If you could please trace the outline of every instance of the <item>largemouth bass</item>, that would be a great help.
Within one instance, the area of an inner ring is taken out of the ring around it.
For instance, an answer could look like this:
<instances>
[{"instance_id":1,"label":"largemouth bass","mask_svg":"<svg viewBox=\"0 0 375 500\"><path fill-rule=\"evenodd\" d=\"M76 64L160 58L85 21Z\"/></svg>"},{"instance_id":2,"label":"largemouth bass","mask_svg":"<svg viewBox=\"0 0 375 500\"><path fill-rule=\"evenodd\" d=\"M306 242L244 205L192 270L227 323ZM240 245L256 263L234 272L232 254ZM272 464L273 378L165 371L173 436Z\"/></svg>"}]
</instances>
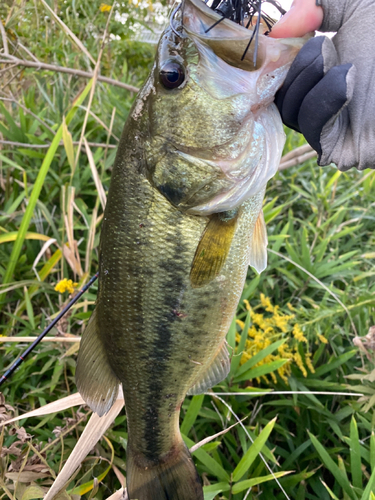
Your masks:
<instances>
[{"instance_id":1,"label":"largemouth bass","mask_svg":"<svg viewBox=\"0 0 375 500\"><path fill-rule=\"evenodd\" d=\"M200 394L223 380L229 372L230 363L225 338L241 294L249 263L260 272L265 267L267 238L262 211L266 183L277 170L284 141L281 119L272 101L301 45L301 40L273 40L260 35L256 68L251 50L241 59L250 36L249 30L226 19L206 34L207 28L221 18L200 0L185 0L179 12L161 37L154 66L148 79L139 93L124 128L113 170L101 235L100 249L99 288L96 308L82 337L76 375L78 389L89 406L101 416L109 410L122 383L128 424L127 468L128 497L133 500L203 500L203 494L200 479L179 431L180 408L186 394Z\"/></svg>"}]
</instances>

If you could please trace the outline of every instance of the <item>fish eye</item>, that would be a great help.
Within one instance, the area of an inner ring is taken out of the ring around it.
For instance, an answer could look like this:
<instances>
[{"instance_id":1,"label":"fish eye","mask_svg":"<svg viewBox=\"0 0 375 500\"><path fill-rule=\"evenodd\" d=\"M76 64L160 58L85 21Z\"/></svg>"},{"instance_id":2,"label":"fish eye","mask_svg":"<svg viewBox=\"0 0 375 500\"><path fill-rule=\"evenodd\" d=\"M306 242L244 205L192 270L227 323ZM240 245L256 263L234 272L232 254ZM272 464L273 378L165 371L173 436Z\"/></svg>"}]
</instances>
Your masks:
<instances>
[{"instance_id":1,"label":"fish eye","mask_svg":"<svg viewBox=\"0 0 375 500\"><path fill-rule=\"evenodd\" d=\"M165 88L169 89L173 89L178 87L182 84L185 79L185 72L184 68L180 63L176 62L169 61L161 68L159 76L160 77L160 81Z\"/></svg>"}]
</instances>

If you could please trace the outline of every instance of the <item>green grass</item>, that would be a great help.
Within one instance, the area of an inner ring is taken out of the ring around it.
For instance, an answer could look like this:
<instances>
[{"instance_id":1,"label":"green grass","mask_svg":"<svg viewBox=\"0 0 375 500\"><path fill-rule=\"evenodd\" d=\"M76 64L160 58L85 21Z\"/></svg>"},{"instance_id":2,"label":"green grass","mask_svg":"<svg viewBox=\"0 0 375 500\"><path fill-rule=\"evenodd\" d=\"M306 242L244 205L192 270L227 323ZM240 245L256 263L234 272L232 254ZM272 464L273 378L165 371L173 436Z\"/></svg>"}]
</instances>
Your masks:
<instances>
[{"instance_id":1,"label":"green grass","mask_svg":"<svg viewBox=\"0 0 375 500\"><path fill-rule=\"evenodd\" d=\"M284 315L295 315L285 332L278 330L277 335L246 364L240 365L241 355L233 356L230 376L214 390L229 394L218 398L207 395L186 398L181 411L181 428L189 445L221 431L240 420L244 421L195 451L194 460L205 485L205 499L284 499L286 493L292 500L370 499L375 490L375 440L374 435L375 371L371 339L362 339L365 352L352 343L355 336L364 337L375 323L374 236L375 173L351 171L339 174L334 167L319 168L313 160L281 172L268 183L265 205L270 250L267 270L259 276L249 269L248 277L228 341L238 355L247 347L248 328L257 327L247 310L246 299L255 313L271 319L261 302L261 293ZM64 117L73 141L79 141L86 111L87 99L74 109L72 105L89 83L70 75L24 69L0 95L17 102L0 100L0 139L33 145L51 144L48 150L3 145L0 154L0 266L2 306L0 322L2 334L17 336L37 335L69 299L53 290L56 283L64 277L83 283L97 270L102 206L87 155L82 151L75 170L69 134L61 127ZM20 422L6 431L0 440L3 452L0 462L0 498L37 498L65 463L87 421L89 410L83 407ZM2 389L7 406L0 400L0 420L6 415L20 414L76 392L74 376L77 349L71 344L42 343ZM89 70L89 62L46 15L42 5L5 2L0 7L0 18L8 20L6 27L9 40L14 44L17 36L40 61ZM66 489L87 498L105 499L118 488L126 470L127 427L125 414L121 413L102 441L97 444ZM104 145L91 147L97 178L107 192L115 150L105 146L116 145L133 98L127 91L98 82L85 133L87 141ZM121 39L111 41L103 53L101 73L133 85L141 84L153 59L153 48L130 40L129 25L145 14L140 7L133 7L124 26L112 19L111 32ZM99 49L96 36L102 36L107 16L99 11L100 2L58 2L58 13L96 59ZM91 313L97 292L96 284L51 334L66 333L80 335ZM294 361L286 382L277 371L285 361L268 357L277 356L281 345L300 357L306 375ZM0 342L0 374L4 371L25 346ZM285 152L302 145L302 137L289 131ZM298 342L292 333L297 323L307 341ZM335 395L349 392L364 393L363 398ZM103 477L98 489L94 486L93 477ZM65 147L56 145L63 134ZM315 371L308 369L309 355ZM313 395L316 391L332 393L327 395ZM271 389L285 394L266 394Z\"/></svg>"}]
</instances>

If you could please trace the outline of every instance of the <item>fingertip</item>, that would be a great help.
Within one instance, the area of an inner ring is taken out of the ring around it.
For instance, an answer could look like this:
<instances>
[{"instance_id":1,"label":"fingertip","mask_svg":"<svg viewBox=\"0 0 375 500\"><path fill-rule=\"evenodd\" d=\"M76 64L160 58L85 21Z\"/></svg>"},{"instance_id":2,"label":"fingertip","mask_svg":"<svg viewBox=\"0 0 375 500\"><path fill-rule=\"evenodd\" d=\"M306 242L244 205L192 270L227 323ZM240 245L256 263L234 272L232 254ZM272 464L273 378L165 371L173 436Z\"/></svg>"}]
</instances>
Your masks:
<instances>
[{"instance_id":1,"label":"fingertip","mask_svg":"<svg viewBox=\"0 0 375 500\"><path fill-rule=\"evenodd\" d=\"M295 0L290 9L273 28L269 36L275 38L280 38L301 37L312 31L318 30L323 21L323 8L316 6L315 0Z\"/></svg>"}]
</instances>

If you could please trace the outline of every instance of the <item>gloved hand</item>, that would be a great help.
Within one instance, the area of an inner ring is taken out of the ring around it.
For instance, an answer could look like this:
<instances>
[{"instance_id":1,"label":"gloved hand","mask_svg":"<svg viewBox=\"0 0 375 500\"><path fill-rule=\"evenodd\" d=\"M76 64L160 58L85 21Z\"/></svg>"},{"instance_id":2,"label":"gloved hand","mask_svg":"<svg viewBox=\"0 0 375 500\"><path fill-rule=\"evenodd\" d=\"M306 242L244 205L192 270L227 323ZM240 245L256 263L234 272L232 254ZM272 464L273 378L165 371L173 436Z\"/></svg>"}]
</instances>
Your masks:
<instances>
[{"instance_id":1,"label":"gloved hand","mask_svg":"<svg viewBox=\"0 0 375 500\"><path fill-rule=\"evenodd\" d=\"M303 47L293 63L285 82L276 97L276 102L284 122L288 126L303 133L306 139L319 154L318 163L323 166L334 162L340 170L347 170L354 166L361 170L368 168L375 168L375 37L372 32L375 21L375 0L321 0L324 16L320 31L338 31L332 40L324 36L312 39Z\"/></svg>"}]
</instances>

